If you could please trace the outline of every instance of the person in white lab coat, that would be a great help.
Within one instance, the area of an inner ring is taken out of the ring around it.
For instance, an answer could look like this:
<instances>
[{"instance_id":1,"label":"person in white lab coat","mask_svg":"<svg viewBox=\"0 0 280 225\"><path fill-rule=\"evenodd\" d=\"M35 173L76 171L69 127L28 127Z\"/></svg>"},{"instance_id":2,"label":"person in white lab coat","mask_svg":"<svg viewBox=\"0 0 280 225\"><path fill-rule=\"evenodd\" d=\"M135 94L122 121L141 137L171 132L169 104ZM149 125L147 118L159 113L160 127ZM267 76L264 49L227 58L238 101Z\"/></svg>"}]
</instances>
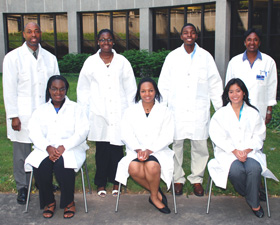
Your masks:
<instances>
[{"instance_id":1,"label":"person in white lab coat","mask_svg":"<svg viewBox=\"0 0 280 225\"><path fill-rule=\"evenodd\" d=\"M213 58L208 52L198 46L195 42L197 39L197 31L193 24L188 23L184 25L181 31L181 38L184 42L182 46L171 52L166 58L158 82L159 89L163 97L163 102L167 104L174 116L175 122L175 132L173 145L173 149L175 154L174 161L174 170L175 192L177 196L183 194L182 187L186 180L184 171L182 167L183 161L183 151L184 139L190 139L191 143L191 174L187 177L194 188L194 194L198 196L204 196L204 191L202 185L205 168L206 167L209 155L207 146L208 128L210 117L210 99L216 110L223 105L221 97L223 90L222 81Z\"/></svg>"},{"instance_id":2,"label":"person in white lab coat","mask_svg":"<svg viewBox=\"0 0 280 225\"><path fill-rule=\"evenodd\" d=\"M122 139L126 146L126 156L119 162L116 176L116 180L126 186L127 179L129 175L138 183L145 188L150 191L151 195L148 201L162 213L170 213L170 210L167 205L167 201L166 197L159 188L160 178L163 179L169 188L172 180L174 163L173 158L174 153L168 146L172 143L173 139L174 130L172 114L164 104L159 104L161 98L160 93L155 82L150 78L144 78L139 82L135 101L136 105L131 106L126 110L122 120L121 133Z\"/></svg>"},{"instance_id":3,"label":"person in white lab coat","mask_svg":"<svg viewBox=\"0 0 280 225\"><path fill-rule=\"evenodd\" d=\"M29 178L29 173L25 173L24 168L24 161L30 152L31 150L31 142L28 136L27 125L33 111L40 105L44 103L45 99L45 91L47 82L50 76L59 73L58 65L56 57L41 47L39 43L41 38L41 32L40 28L36 23L30 22L24 26L23 37L26 39L23 45L10 52L4 57L3 66L3 91L7 123L7 135L13 144L13 160L14 178L16 183L16 187L18 191L17 202L20 204L26 204L27 190Z\"/></svg>"},{"instance_id":4,"label":"person in white lab coat","mask_svg":"<svg viewBox=\"0 0 280 225\"><path fill-rule=\"evenodd\" d=\"M40 208L45 210L43 212L43 217L50 218L53 216L56 204L52 188L52 178L54 173L61 189L60 204L60 208L64 208L64 218L72 218L75 213L74 193L75 183L75 173L80 169L84 162L86 157L86 150L89 148L86 143L86 139L89 129L88 120L86 115L78 104L69 100L66 96L69 84L63 76L55 75L50 78L47 85L46 96L46 103L38 107L33 113L28 126L29 136L34 145L34 149L25 160L25 170L30 172L33 168L35 180L39 188Z\"/></svg>"},{"instance_id":5,"label":"person in white lab coat","mask_svg":"<svg viewBox=\"0 0 280 225\"><path fill-rule=\"evenodd\" d=\"M120 137L120 122L124 111L129 105L133 104L133 99L136 92L136 83L132 67L127 59L121 55L117 54L113 49L115 39L111 30L103 29L98 33L98 43L100 50L95 54L91 56L86 60L80 73L77 88L77 99L87 113L89 118L90 126L90 131L88 136L88 140L96 142L96 152L95 156L96 162L96 169L95 182L98 194L101 198L106 196L106 187L107 181L114 184L112 195L117 197L118 189L118 184L115 180L116 171L118 162L123 156L123 143Z\"/></svg>"},{"instance_id":6,"label":"person in white lab coat","mask_svg":"<svg viewBox=\"0 0 280 225\"><path fill-rule=\"evenodd\" d=\"M263 209L260 205L259 190L260 192L261 175L279 181L266 167L266 157L261 150L266 134L266 127L264 121L256 108L250 104L248 91L243 81L238 78L233 78L226 86L223 95L223 107L214 114L210 122L209 131L210 137L214 144L214 154L215 158L208 163L208 169L211 177L217 186L226 189L228 177L235 189L240 195L244 196L248 204L252 209L255 215L260 218L264 215Z\"/></svg>"},{"instance_id":7,"label":"person in white lab coat","mask_svg":"<svg viewBox=\"0 0 280 225\"><path fill-rule=\"evenodd\" d=\"M226 76L226 83L233 78L239 78L243 80L247 87L249 91L251 98L251 104L257 107L261 114L266 124L270 122L272 117L272 106L277 104L276 100L277 88L277 70L275 61L271 57L266 54L259 51L259 47L261 43L259 30L252 28L245 32L244 37L244 45L246 48L245 52L234 57L230 61L228 65Z\"/></svg>"}]
</instances>

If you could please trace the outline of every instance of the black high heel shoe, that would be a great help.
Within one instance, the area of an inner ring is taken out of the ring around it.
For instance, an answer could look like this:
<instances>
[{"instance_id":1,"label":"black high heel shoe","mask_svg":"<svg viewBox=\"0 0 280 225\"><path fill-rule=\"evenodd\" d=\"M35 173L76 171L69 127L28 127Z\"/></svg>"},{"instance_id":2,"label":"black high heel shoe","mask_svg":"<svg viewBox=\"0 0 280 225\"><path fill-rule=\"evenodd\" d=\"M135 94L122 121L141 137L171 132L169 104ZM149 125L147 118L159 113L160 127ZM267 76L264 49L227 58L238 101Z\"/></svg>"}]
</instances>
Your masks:
<instances>
[{"instance_id":1,"label":"black high heel shoe","mask_svg":"<svg viewBox=\"0 0 280 225\"><path fill-rule=\"evenodd\" d=\"M166 196L165 196L159 186L159 191L162 196L162 202L167 208L168 206L168 204Z\"/></svg>"},{"instance_id":2,"label":"black high heel shoe","mask_svg":"<svg viewBox=\"0 0 280 225\"><path fill-rule=\"evenodd\" d=\"M169 214L171 212L169 208L166 206L163 208L158 208L152 201L150 197L149 198L149 202L157 209L162 213L167 214Z\"/></svg>"},{"instance_id":3,"label":"black high heel shoe","mask_svg":"<svg viewBox=\"0 0 280 225\"><path fill-rule=\"evenodd\" d=\"M252 208L253 213L259 218L262 218L264 216L264 212L262 207L260 205L260 209L256 211L255 212Z\"/></svg>"}]
</instances>

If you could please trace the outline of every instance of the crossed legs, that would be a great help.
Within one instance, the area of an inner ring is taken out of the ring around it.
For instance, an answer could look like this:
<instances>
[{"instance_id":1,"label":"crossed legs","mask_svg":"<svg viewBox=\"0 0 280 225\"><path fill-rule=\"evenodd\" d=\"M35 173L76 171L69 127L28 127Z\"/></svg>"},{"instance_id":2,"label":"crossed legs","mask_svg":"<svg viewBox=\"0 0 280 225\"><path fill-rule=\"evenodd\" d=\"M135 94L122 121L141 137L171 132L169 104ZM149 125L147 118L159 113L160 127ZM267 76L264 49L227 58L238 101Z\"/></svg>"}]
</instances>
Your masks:
<instances>
[{"instance_id":1,"label":"crossed legs","mask_svg":"<svg viewBox=\"0 0 280 225\"><path fill-rule=\"evenodd\" d=\"M129 170L128 171L131 177L138 183L145 188L150 191L151 195L150 197L153 203L159 208L164 208L165 206L162 202L162 197L160 193L159 192L160 176L161 170L159 163L158 163L154 161L140 162L132 161L129 166Z\"/></svg>"}]
</instances>

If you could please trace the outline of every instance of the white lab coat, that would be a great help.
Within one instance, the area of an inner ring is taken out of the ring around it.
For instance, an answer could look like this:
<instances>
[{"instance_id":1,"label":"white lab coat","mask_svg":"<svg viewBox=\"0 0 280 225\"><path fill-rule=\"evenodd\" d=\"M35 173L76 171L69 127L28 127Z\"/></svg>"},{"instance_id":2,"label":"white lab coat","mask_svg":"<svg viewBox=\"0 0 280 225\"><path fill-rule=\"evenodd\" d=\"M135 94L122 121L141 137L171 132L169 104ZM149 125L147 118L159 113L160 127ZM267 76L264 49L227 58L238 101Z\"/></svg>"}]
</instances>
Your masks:
<instances>
[{"instance_id":1,"label":"white lab coat","mask_svg":"<svg viewBox=\"0 0 280 225\"><path fill-rule=\"evenodd\" d=\"M149 150L153 151L152 155L158 159L161 167L161 177L169 188L172 180L174 163L173 158L174 152L168 147L173 141L174 128L172 116L167 107L162 104L160 104L156 101L148 117L146 116L141 100L139 103L130 107L126 110L122 120L122 139L126 146L126 156L122 158L118 165L116 176L115 180L125 185L129 176L128 169L130 162L137 157L136 149Z\"/></svg>"},{"instance_id":2,"label":"white lab coat","mask_svg":"<svg viewBox=\"0 0 280 225\"><path fill-rule=\"evenodd\" d=\"M217 186L226 189L227 183L228 175L232 162L236 160L236 156L231 152L235 149L241 150L250 149L254 150L246 156L254 159L259 162L262 168L262 175L266 177L278 180L266 167L266 156L259 150L262 148L266 133L266 126L261 116L258 111L244 103L240 121L238 119L229 102L226 106L221 108L214 114L210 122L209 133L211 140L215 143L214 152L215 158L208 163L208 169L211 177Z\"/></svg>"},{"instance_id":3,"label":"white lab coat","mask_svg":"<svg viewBox=\"0 0 280 225\"><path fill-rule=\"evenodd\" d=\"M37 61L28 48L25 42L22 46L8 53L5 57L3 63L3 92L6 112L7 124L7 130L8 138L12 141L24 143L31 143L31 142L28 136L27 126L32 113L37 107L45 102L45 95L47 83L50 76L60 74L56 57L44 49L39 44L39 53L37 59ZM13 131L11 124L11 118L15 117L19 117L21 124L21 131Z\"/></svg>"},{"instance_id":4,"label":"white lab coat","mask_svg":"<svg viewBox=\"0 0 280 225\"><path fill-rule=\"evenodd\" d=\"M120 122L124 111L129 105L133 104L134 97L136 93L136 82L132 68L128 60L124 56L117 54L113 49L114 56L109 67L108 68L99 56L100 50L96 54L91 56L86 60L80 73L77 88L77 99L87 113L90 121L90 131L88 136L88 140L95 141L104 141L114 145L123 145L120 136Z\"/></svg>"},{"instance_id":5,"label":"white lab coat","mask_svg":"<svg viewBox=\"0 0 280 225\"><path fill-rule=\"evenodd\" d=\"M158 85L163 98L163 102L167 104L174 116L175 122L175 135L174 140L182 140L187 138L193 140L204 140L208 138L208 129L210 117L210 98L216 110L222 106L222 97L223 88L222 81L213 58L207 51L201 48L196 43L196 51L191 61L190 56L186 51L183 45L170 53L166 58L159 78Z\"/></svg>"},{"instance_id":6,"label":"white lab coat","mask_svg":"<svg viewBox=\"0 0 280 225\"><path fill-rule=\"evenodd\" d=\"M28 125L29 135L34 145L34 149L25 160L25 171L31 171L33 167L38 168L41 162L49 155L46 149L50 145L57 148L60 144L64 146L65 150L62 156L64 160L64 168L73 168L77 172L81 167L86 157L86 150L89 148L86 143L86 139L89 129L88 121L87 117L78 104L69 100L66 95L66 100L57 114L51 100L50 101L42 105L33 113Z\"/></svg>"},{"instance_id":7,"label":"white lab coat","mask_svg":"<svg viewBox=\"0 0 280 225\"><path fill-rule=\"evenodd\" d=\"M276 100L277 84L277 72L276 65L273 59L269 56L261 52L262 60L258 59L254 62L252 69L248 60L243 61L243 53L238 55L231 59L228 65L226 76L226 83L233 78L240 78L245 84L249 92L249 98L251 104L258 108L264 120L266 116L267 107L272 106L277 104ZM257 78L258 75L263 76L263 80Z\"/></svg>"}]
</instances>

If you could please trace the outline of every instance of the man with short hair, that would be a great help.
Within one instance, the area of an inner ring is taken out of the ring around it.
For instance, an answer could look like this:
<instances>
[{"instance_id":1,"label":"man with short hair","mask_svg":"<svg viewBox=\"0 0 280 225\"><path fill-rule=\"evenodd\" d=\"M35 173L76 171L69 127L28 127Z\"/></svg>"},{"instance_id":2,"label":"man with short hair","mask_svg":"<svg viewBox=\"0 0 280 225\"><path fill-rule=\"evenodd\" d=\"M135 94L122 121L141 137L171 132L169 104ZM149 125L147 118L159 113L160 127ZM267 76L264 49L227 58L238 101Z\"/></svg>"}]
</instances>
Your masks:
<instances>
[{"instance_id":1,"label":"man with short hair","mask_svg":"<svg viewBox=\"0 0 280 225\"><path fill-rule=\"evenodd\" d=\"M210 115L210 99L216 110L222 106L222 91L223 93L222 81L213 58L210 53L198 46L195 42L197 39L197 30L193 24L188 23L184 25L181 31L181 40L184 42L182 46L169 53L165 60L159 79L158 85L163 98L163 102L166 103L173 113L175 125L175 132L173 146L174 154L174 169L175 195L181 195L183 185L185 182L184 172L182 167L183 159L183 147L185 139L189 139L191 143L191 173L187 178L193 186L195 195L200 196L204 196L204 190L202 185L205 168L208 160L209 155L207 146L208 130Z\"/></svg>"},{"instance_id":2,"label":"man with short hair","mask_svg":"<svg viewBox=\"0 0 280 225\"><path fill-rule=\"evenodd\" d=\"M45 95L47 82L50 76L54 75L59 73L58 65L56 57L41 47L40 43L41 37L41 29L36 23L30 22L24 26L23 36L25 39L25 43L21 46L10 52L5 57L3 63L3 91L7 122L7 131L8 137L13 143L13 160L14 176L18 192L17 201L20 204L26 204L27 189L29 180L29 174L25 173L24 168L24 161L31 151L31 142L28 136L27 125L33 111L41 104L45 102Z\"/></svg>"}]
</instances>

